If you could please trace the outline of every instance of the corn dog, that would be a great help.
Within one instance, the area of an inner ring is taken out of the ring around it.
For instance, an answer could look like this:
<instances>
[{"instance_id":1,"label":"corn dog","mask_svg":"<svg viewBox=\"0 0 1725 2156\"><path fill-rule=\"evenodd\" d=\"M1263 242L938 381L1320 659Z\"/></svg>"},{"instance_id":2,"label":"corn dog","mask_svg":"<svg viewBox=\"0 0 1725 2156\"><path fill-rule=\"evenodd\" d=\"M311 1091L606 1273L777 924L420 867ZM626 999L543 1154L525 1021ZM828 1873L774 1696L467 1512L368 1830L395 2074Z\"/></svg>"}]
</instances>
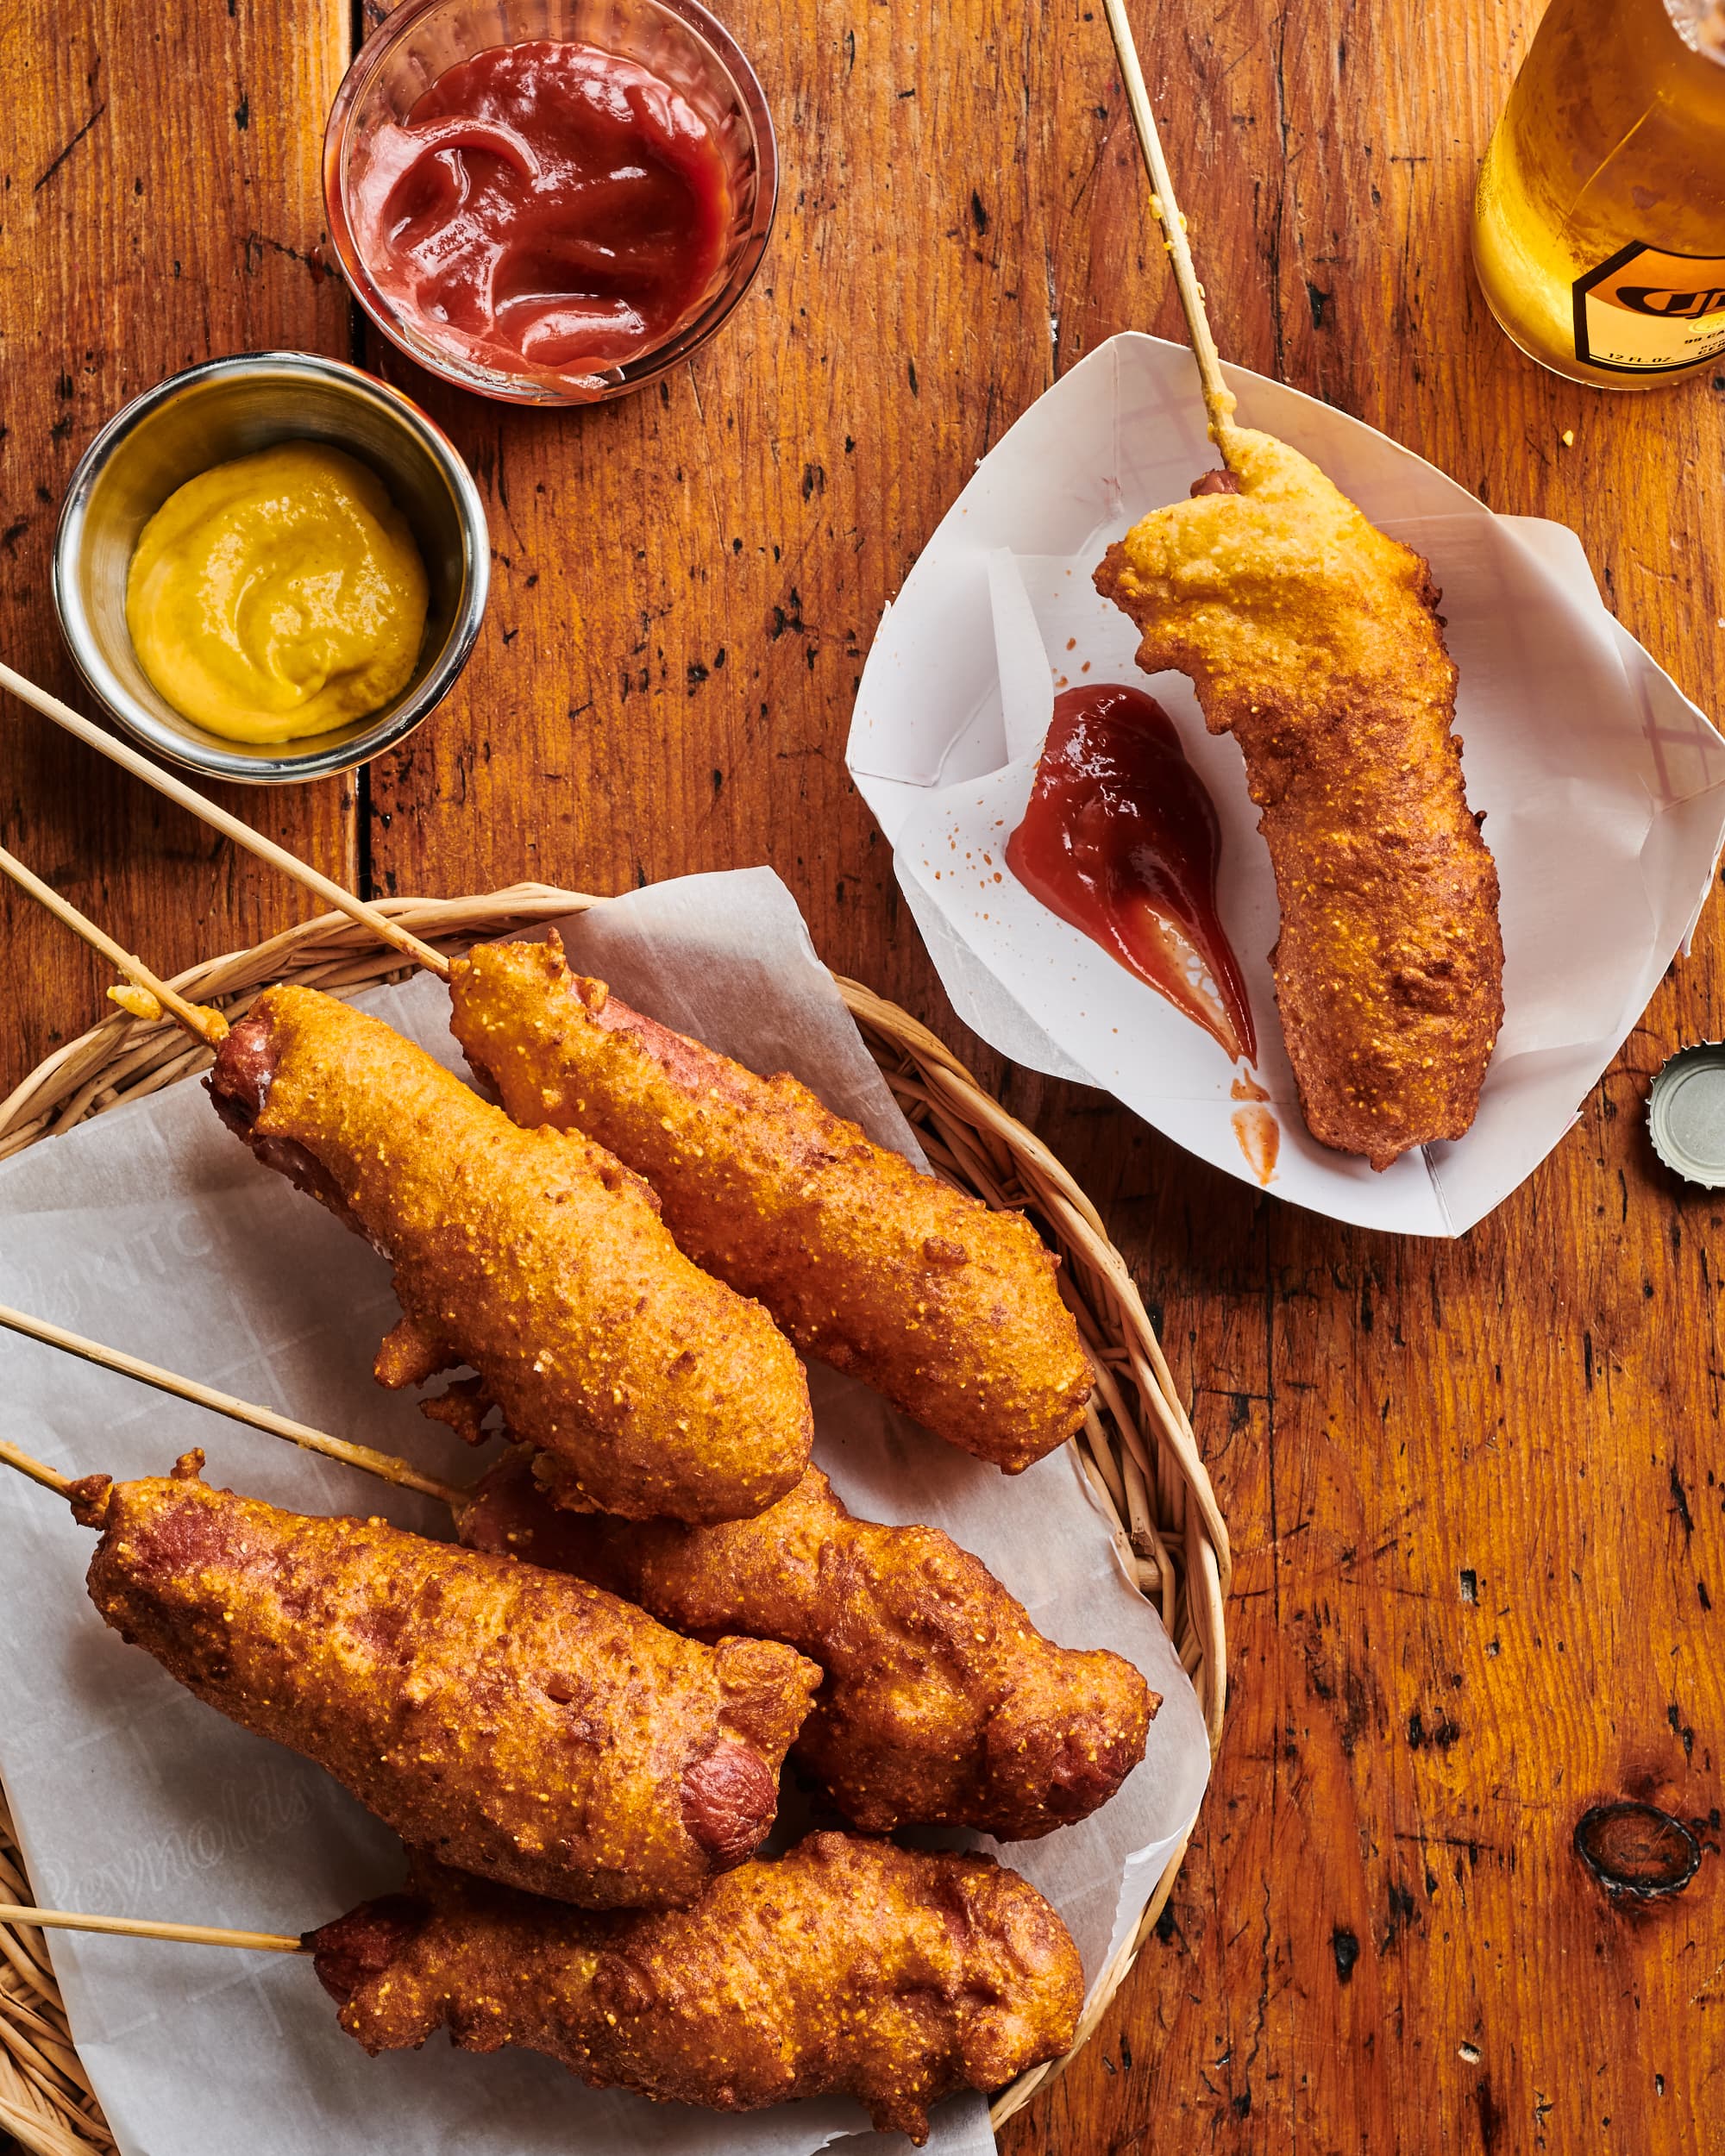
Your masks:
<instances>
[{"instance_id":1,"label":"corn dog","mask_svg":"<svg viewBox=\"0 0 1725 2156\"><path fill-rule=\"evenodd\" d=\"M1153 511L1107 550L1095 580L1142 632L1137 663L1148 674L1174 668L1192 678L1210 731L1235 734L1275 870L1282 924L1273 958L1278 1011L1307 1126L1321 1143L1384 1168L1410 1147L1463 1136L1471 1125L1503 1010L1497 873L1466 799L1453 723L1457 673L1444 645L1428 563L1380 531L1308 461L1267 434L1230 429L1233 470L1199 481L1192 499Z\"/></svg>"},{"instance_id":2,"label":"corn dog","mask_svg":"<svg viewBox=\"0 0 1725 2156\"><path fill-rule=\"evenodd\" d=\"M1160 1702L1131 1664L1108 1651L1076 1651L1053 1645L982 1563L933 1528L887 1526L854 1518L814 1466L792 1494L757 1519L703 1528L579 1515L552 1502L559 1466L543 1457L536 1465L524 1448L512 1448L484 1476L457 1522L461 1541L589 1580L698 1639L738 1632L782 1641L819 1664L826 1677L791 1752L849 1821L871 1833L913 1823L969 1826L1008 1840L1035 1838L1087 1815L1111 1798L1144 1752L1148 1724Z\"/></svg>"},{"instance_id":3,"label":"corn dog","mask_svg":"<svg viewBox=\"0 0 1725 2156\"><path fill-rule=\"evenodd\" d=\"M452 1027L474 1069L488 1078L518 1124L579 1129L613 1152L657 1190L669 1231L689 1257L744 1294L758 1297L799 1348L869 1381L927 1429L1013 1473L1063 1442L1082 1421L1093 1379L1074 1321L1055 1288L1055 1260L1021 1215L994 1210L923 1174L836 1115L790 1075L766 1078L628 1009L600 983L571 975L557 940L479 946L451 969Z\"/></svg>"},{"instance_id":4,"label":"corn dog","mask_svg":"<svg viewBox=\"0 0 1725 2156\"><path fill-rule=\"evenodd\" d=\"M105 1622L230 1720L310 1757L407 1840L486 1877L592 1907L652 1907L691 1902L718 1872L752 1852L776 1815L778 1770L820 1673L784 1645L731 1637L709 1649L682 1639L614 1596L565 1576L404 1533L374 1520L307 1518L205 1486L198 1452L182 1457L171 1477L118 1482L97 1475L73 1486L74 1514L102 1534L89 1570L89 1593Z\"/></svg>"},{"instance_id":5,"label":"corn dog","mask_svg":"<svg viewBox=\"0 0 1725 2156\"><path fill-rule=\"evenodd\" d=\"M678 1250L646 1185L593 1143L545 1127L524 1130L384 1023L312 990L279 987L267 992L224 1040L209 1082L222 1117L253 1149L372 1240L391 1262L404 1318L382 1345L374 1372L386 1387L412 1385L465 1361L480 1375L476 1392L461 1392L440 1412L474 1435L489 1402L500 1407L512 1432L568 1462L568 1501L624 1514L712 1521L761 1511L796 1484L808 1462L813 1427L801 1364L765 1312L704 1273Z\"/></svg>"},{"instance_id":6,"label":"corn dog","mask_svg":"<svg viewBox=\"0 0 1725 2156\"><path fill-rule=\"evenodd\" d=\"M370 2053L419 2046L441 2027L458 2047L483 2053L517 2045L549 2053L587 2083L735 2113L820 2093L857 2096L877 2128L927 2140L929 2104L959 2088L990 2090L1070 2047L1083 1995L1080 1959L1057 1914L1022 1877L980 1857L915 1852L835 1833L816 1833L777 1863L754 1862L726 1875L688 1909L655 1915L570 1912L417 1861L405 1893L367 1904L305 1937L320 1980L340 2004L340 2023Z\"/></svg>"}]
</instances>

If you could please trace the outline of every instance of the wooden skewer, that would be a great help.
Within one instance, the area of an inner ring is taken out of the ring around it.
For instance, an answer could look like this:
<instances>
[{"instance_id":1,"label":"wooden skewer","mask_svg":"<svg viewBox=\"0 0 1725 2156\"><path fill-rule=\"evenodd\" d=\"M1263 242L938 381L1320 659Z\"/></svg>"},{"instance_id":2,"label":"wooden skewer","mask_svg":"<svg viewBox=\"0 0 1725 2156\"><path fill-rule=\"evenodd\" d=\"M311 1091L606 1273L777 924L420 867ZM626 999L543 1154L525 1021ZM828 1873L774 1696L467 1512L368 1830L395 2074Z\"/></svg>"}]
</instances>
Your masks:
<instances>
[{"instance_id":1,"label":"wooden skewer","mask_svg":"<svg viewBox=\"0 0 1725 2156\"><path fill-rule=\"evenodd\" d=\"M1200 377L1210 436L1232 470L1231 449L1236 399L1222 379L1219 353L1208 320L1203 288L1196 275L1182 215L1179 209L1123 0L1102 0L1119 61L1128 105L1152 186L1152 209L1162 228Z\"/></svg>"},{"instance_id":2,"label":"wooden skewer","mask_svg":"<svg viewBox=\"0 0 1725 2156\"><path fill-rule=\"evenodd\" d=\"M472 1493L419 1472L403 1459L334 1436L21 1312L0 1305L0 1326L295 1444L302 1448L354 1466L391 1483L440 1500L459 1514ZM10 1448L0 1448L0 1456L29 1473L36 1464ZM57 1479L46 1484L64 1493L68 1486ZM52 1472L44 1469L36 1479L41 1480Z\"/></svg>"},{"instance_id":3,"label":"wooden skewer","mask_svg":"<svg viewBox=\"0 0 1725 2156\"><path fill-rule=\"evenodd\" d=\"M0 1922L48 1928L285 1953L299 1953L309 1950L301 1937L262 1932L41 1909L30 1906L0 1903Z\"/></svg>"},{"instance_id":4,"label":"wooden skewer","mask_svg":"<svg viewBox=\"0 0 1725 2156\"><path fill-rule=\"evenodd\" d=\"M69 1499L73 1485L71 1481L6 1440L0 1438L0 1460L58 1495Z\"/></svg>"},{"instance_id":5,"label":"wooden skewer","mask_svg":"<svg viewBox=\"0 0 1725 2156\"><path fill-rule=\"evenodd\" d=\"M189 1034L212 1047L218 1046L229 1031L226 1019L216 1010L191 1003L160 980L140 958L128 952L3 848L0 848L0 871L78 935L121 974L130 987L173 1018ZM141 1006L128 1005L136 1015L153 1016L147 1003Z\"/></svg>"},{"instance_id":6,"label":"wooden skewer","mask_svg":"<svg viewBox=\"0 0 1725 2156\"><path fill-rule=\"evenodd\" d=\"M212 801L10 667L0 661L0 686L209 825L363 925L407 957L447 981L449 963L442 955L389 918Z\"/></svg>"}]
</instances>

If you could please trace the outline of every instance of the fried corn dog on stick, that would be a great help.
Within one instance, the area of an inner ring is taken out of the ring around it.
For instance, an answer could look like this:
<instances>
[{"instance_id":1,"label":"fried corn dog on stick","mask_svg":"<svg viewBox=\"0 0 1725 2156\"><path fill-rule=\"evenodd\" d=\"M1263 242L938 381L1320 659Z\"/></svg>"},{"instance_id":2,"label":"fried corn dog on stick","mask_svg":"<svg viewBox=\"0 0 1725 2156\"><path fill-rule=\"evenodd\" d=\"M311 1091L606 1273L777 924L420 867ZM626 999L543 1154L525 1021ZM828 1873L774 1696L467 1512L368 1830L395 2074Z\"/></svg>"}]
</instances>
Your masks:
<instances>
[{"instance_id":1,"label":"fried corn dog on stick","mask_svg":"<svg viewBox=\"0 0 1725 2156\"><path fill-rule=\"evenodd\" d=\"M1453 720L1456 672L1445 648L1427 562L1381 532L1308 461L1267 434L1229 429L1230 473L1199 480L1193 499L1151 512L1108 549L1094 580L1140 629L1138 664L1151 674L1171 667L1192 678L1209 730L1237 736L1274 866L1282 921L1273 959L1278 1010L1307 1125L1321 1143L1384 1168L1410 1147L1463 1136L1471 1125L1503 1010L1496 869L1467 804Z\"/></svg>"},{"instance_id":2,"label":"fried corn dog on stick","mask_svg":"<svg viewBox=\"0 0 1725 2156\"><path fill-rule=\"evenodd\" d=\"M1011 1841L1038 1837L1087 1815L1109 1799L1143 1756L1149 1722L1160 1702L1130 1662L1107 1651L1072 1651L1051 1644L982 1563L932 1527L880 1526L852 1516L818 1467L786 1499L754 1520L694 1529L664 1521L628 1524L568 1512L552 1502L557 1463L538 1463L553 1491L543 1488L525 1450L513 1448L482 1477L457 1524L463 1543L579 1576L636 1603L669 1626L702 1639L737 1631L785 1642L821 1665L826 1678L791 1752L848 1820L873 1833L913 1823L967 1826Z\"/></svg>"},{"instance_id":3,"label":"fried corn dog on stick","mask_svg":"<svg viewBox=\"0 0 1725 2156\"><path fill-rule=\"evenodd\" d=\"M480 945L451 968L452 1028L474 1069L487 1077L518 1123L581 1129L647 1179L661 1197L666 1224L687 1255L742 1294L759 1298L800 1349L868 1381L929 1430L1013 1473L1062 1444L1080 1424L1094 1380L1074 1321L1055 1288L1055 1259L1021 1215L994 1211L927 1175L826 1109L812 1092L785 1073L768 1079L630 1010L598 982L572 975L555 937L546 943Z\"/></svg>"},{"instance_id":4,"label":"fried corn dog on stick","mask_svg":"<svg viewBox=\"0 0 1725 2156\"><path fill-rule=\"evenodd\" d=\"M761 1511L796 1484L808 1462L813 1427L802 1366L765 1311L704 1273L675 1246L649 1187L590 1140L546 1127L523 1129L386 1024L313 990L271 988L227 1037L208 1082L222 1116L267 1163L279 1169L367 1237L390 1259L404 1317L380 1349L374 1374L387 1387L407 1386L465 1362L479 1374L479 1387L432 1407L474 1436L489 1403L499 1405L512 1432L568 1463L568 1500L626 1515L712 1521Z\"/></svg>"},{"instance_id":5,"label":"fried corn dog on stick","mask_svg":"<svg viewBox=\"0 0 1725 2156\"><path fill-rule=\"evenodd\" d=\"M732 1637L709 1649L680 1638L626 1603L574 1579L402 1532L378 1520L304 1517L205 1486L196 1451L183 1457L172 1476L116 1483L99 1475L73 1486L74 1514L102 1533L87 1576L90 1595L106 1623L231 1720L310 1758L407 1841L486 1877L590 1907L657 1907L692 1902L717 1874L751 1853L776 1816L778 1769L821 1673L784 1645Z\"/></svg>"},{"instance_id":6,"label":"fried corn dog on stick","mask_svg":"<svg viewBox=\"0 0 1725 2156\"><path fill-rule=\"evenodd\" d=\"M1070 2047L1083 1996L1080 1959L1055 1909L1020 1877L980 1857L925 1853L819 1833L775 1863L750 1863L715 1883L690 1909L662 1914L590 1914L559 1909L417 1861L405 1893L366 1904L307 1936L317 1976L341 2006L340 2023L370 2053L419 2046L441 2027L462 2050L530 2047L558 2059L588 2084L738 2113L806 2096L844 2094L861 2099L876 2127L926 2141L928 2105L960 2089L990 2090Z\"/></svg>"}]
</instances>

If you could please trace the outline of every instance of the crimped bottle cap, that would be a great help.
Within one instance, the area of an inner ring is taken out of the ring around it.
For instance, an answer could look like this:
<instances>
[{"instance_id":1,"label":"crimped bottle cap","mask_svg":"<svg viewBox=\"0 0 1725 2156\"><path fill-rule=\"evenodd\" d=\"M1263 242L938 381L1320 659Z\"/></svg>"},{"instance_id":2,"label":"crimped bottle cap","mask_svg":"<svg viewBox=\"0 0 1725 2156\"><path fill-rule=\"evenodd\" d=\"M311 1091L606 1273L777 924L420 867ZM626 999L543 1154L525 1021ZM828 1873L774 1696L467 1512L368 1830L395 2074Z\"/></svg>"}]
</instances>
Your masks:
<instances>
[{"instance_id":1,"label":"crimped bottle cap","mask_svg":"<svg viewBox=\"0 0 1725 2156\"><path fill-rule=\"evenodd\" d=\"M1703 1042L1684 1048L1670 1058L1655 1076L1648 1098L1647 1119L1651 1142L1660 1161L1684 1180L1707 1188L1725 1188L1725 1043Z\"/></svg>"}]
</instances>

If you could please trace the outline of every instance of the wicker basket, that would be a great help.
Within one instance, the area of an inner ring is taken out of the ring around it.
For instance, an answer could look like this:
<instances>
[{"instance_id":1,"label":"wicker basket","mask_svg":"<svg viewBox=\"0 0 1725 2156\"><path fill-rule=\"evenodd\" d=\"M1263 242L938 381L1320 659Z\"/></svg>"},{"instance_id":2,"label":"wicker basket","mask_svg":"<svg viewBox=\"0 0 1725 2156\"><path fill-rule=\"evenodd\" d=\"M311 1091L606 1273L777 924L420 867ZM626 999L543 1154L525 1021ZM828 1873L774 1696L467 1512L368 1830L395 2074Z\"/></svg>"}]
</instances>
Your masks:
<instances>
[{"instance_id":1,"label":"wicker basket","mask_svg":"<svg viewBox=\"0 0 1725 2156\"><path fill-rule=\"evenodd\" d=\"M1220 1738L1226 1684L1224 1602L1230 1567L1226 1528L1157 1340L1131 1277L1090 1203L1043 1144L987 1094L937 1039L904 1011L843 977L837 983L888 1082L938 1173L995 1206L1026 1207L1063 1259L1061 1279L1100 1375L1086 1427L1073 1442L1144 1593L1154 1601L1197 1690L1214 1749ZM79 2156L114 2146L79 2065L39 1933L0 1928L0 2134L9 2131L34 2156ZM204 1067L210 1057L169 1025L116 1015L50 1056L0 1107L0 1158ZM260 987L285 980L346 994L405 976L399 956L343 915L313 919L254 949L210 961L178 977L174 987L235 1017ZM445 951L587 908L595 899L532 884L453 902L396 899L381 908ZM1074 2049L1085 2043L1165 1905L1184 1847L1172 1856L1135 1932L1097 1984ZM27 1904L32 1899L3 1810L0 1808L0 1898ZM997 2128L1066 2063L1061 2059L1020 2077L994 2105Z\"/></svg>"}]
</instances>

